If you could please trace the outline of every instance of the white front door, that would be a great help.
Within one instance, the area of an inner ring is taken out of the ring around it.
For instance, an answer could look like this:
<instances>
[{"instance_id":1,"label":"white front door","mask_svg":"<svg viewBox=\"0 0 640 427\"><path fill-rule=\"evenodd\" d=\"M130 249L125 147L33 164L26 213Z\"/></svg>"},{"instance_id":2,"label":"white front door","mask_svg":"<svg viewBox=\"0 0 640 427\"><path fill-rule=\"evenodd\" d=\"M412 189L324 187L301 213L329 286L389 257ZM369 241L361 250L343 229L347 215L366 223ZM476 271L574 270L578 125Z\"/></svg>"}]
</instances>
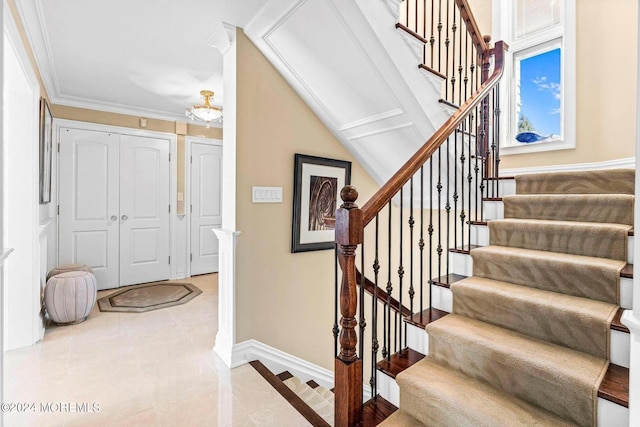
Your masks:
<instances>
[{"instance_id":1,"label":"white front door","mask_svg":"<svg viewBox=\"0 0 640 427\"><path fill-rule=\"evenodd\" d=\"M170 183L169 160L170 144L168 140L60 127L59 210L59 264L80 263L89 265L94 271L99 289L108 289L133 284L168 279L170 275L169 258L170 238L169 229Z\"/></svg>"},{"instance_id":2,"label":"white front door","mask_svg":"<svg viewBox=\"0 0 640 427\"><path fill-rule=\"evenodd\" d=\"M168 279L170 275L169 245L170 195L169 153L170 149L168 140L126 135L122 135L120 146L120 286Z\"/></svg>"},{"instance_id":3,"label":"white front door","mask_svg":"<svg viewBox=\"0 0 640 427\"><path fill-rule=\"evenodd\" d=\"M205 274L218 271L218 260L219 256L218 241L212 229L220 227L222 222L221 205L221 181L222 159L222 147L218 145L192 142L191 149L191 210L190 236L191 246L191 275Z\"/></svg>"},{"instance_id":4,"label":"white front door","mask_svg":"<svg viewBox=\"0 0 640 427\"><path fill-rule=\"evenodd\" d=\"M108 133L65 128L60 128L59 203L59 264L80 263L89 265L93 269L99 289L119 287L119 135Z\"/></svg>"}]
</instances>

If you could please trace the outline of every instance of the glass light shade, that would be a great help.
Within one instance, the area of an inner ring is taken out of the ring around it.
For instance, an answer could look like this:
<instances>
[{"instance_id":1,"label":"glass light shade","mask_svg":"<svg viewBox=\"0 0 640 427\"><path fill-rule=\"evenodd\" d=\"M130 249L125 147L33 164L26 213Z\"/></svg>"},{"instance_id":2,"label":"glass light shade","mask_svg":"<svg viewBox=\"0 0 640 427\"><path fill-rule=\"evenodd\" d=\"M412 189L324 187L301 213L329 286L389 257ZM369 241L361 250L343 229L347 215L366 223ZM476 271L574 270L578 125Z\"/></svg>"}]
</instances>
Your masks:
<instances>
[{"instance_id":1,"label":"glass light shade","mask_svg":"<svg viewBox=\"0 0 640 427\"><path fill-rule=\"evenodd\" d=\"M215 94L211 91L203 90L199 92L203 96L204 104L200 105L195 105L190 109L186 109L186 116L194 120L199 120L205 122L208 128L211 121L221 121L222 117L222 109L211 105L211 100Z\"/></svg>"}]
</instances>

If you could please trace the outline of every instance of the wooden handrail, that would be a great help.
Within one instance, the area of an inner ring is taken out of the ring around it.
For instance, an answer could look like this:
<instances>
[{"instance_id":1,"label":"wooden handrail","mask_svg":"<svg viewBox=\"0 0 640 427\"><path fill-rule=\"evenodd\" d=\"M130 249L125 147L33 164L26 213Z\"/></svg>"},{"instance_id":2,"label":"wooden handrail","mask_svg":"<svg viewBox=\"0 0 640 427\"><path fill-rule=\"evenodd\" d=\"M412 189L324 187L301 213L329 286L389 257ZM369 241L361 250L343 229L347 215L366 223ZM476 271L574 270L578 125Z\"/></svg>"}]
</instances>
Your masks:
<instances>
[{"instance_id":1,"label":"wooden handrail","mask_svg":"<svg viewBox=\"0 0 640 427\"><path fill-rule=\"evenodd\" d=\"M467 0L454 0L459 9L462 19L466 22L467 31L470 35L475 46L483 55L487 54L490 49L480 30L473 14Z\"/></svg>"},{"instance_id":2,"label":"wooden handrail","mask_svg":"<svg viewBox=\"0 0 640 427\"><path fill-rule=\"evenodd\" d=\"M498 41L493 50L495 63L494 70L490 78L483 83L477 92L462 105L460 109L451 116L434 134L393 176L362 208L362 226L365 226L374 219L376 215L408 181L411 177L417 173L424 164L447 139L471 112L490 92L498 83L504 68L504 54L508 47L503 41Z\"/></svg>"}]
</instances>

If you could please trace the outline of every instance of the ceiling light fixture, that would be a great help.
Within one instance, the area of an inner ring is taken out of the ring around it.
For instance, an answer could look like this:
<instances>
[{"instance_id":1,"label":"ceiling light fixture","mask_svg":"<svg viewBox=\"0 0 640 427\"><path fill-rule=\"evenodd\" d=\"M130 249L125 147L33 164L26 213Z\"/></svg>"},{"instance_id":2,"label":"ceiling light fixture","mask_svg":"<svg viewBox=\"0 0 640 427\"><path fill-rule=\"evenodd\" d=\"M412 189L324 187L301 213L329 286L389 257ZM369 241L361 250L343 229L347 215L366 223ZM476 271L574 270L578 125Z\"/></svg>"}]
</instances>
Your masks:
<instances>
[{"instance_id":1,"label":"ceiling light fixture","mask_svg":"<svg viewBox=\"0 0 640 427\"><path fill-rule=\"evenodd\" d=\"M186 116L193 120L199 120L205 122L208 129L210 125L210 122L215 121L222 122L222 109L218 107L211 105L211 102L214 95L214 92L207 90L201 90L200 92L205 103L201 105L195 105L191 108L186 110Z\"/></svg>"}]
</instances>

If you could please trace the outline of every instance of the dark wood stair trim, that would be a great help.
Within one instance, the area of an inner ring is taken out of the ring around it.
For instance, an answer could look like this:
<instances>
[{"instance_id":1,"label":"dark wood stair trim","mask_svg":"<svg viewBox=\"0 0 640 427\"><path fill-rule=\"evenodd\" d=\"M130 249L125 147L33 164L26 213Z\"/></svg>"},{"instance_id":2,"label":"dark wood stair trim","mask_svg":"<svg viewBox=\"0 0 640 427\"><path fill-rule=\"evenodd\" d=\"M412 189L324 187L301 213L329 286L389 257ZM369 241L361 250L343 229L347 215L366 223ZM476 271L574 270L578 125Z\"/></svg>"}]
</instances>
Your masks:
<instances>
[{"instance_id":1,"label":"dark wood stair trim","mask_svg":"<svg viewBox=\"0 0 640 427\"><path fill-rule=\"evenodd\" d=\"M319 427L329 427L330 425L318 414L314 411L298 396L275 375L270 371L260 362L260 361L256 360L249 363L257 372L261 374L263 378L299 412L302 416L314 426Z\"/></svg>"},{"instance_id":2,"label":"dark wood stair trim","mask_svg":"<svg viewBox=\"0 0 640 427\"><path fill-rule=\"evenodd\" d=\"M437 101L441 104L443 104L453 109L458 110L460 107L457 105L444 99L440 99Z\"/></svg>"},{"instance_id":3,"label":"dark wood stair trim","mask_svg":"<svg viewBox=\"0 0 640 427\"><path fill-rule=\"evenodd\" d=\"M630 332L628 328L621 322L621 318L623 313L625 310L624 309L619 307L617 312L612 321L610 328L617 331L629 334Z\"/></svg>"},{"instance_id":4,"label":"dark wood stair trim","mask_svg":"<svg viewBox=\"0 0 640 427\"><path fill-rule=\"evenodd\" d=\"M622 270L620 276L626 278L633 278L633 264L626 264L624 268Z\"/></svg>"},{"instance_id":5,"label":"dark wood stair trim","mask_svg":"<svg viewBox=\"0 0 640 427\"><path fill-rule=\"evenodd\" d=\"M471 225L486 226L488 225L488 221L469 221L470 226Z\"/></svg>"},{"instance_id":6,"label":"dark wood stair trim","mask_svg":"<svg viewBox=\"0 0 640 427\"><path fill-rule=\"evenodd\" d=\"M500 176L498 177L489 177L483 178L486 180L514 180L515 178L515 176Z\"/></svg>"},{"instance_id":7,"label":"dark wood stair trim","mask_svg":"<svg viewBox=\"0 0 640 427\"><path fill-rule=\"evenodd\" d=\"M396 29L399 29L405 32L424 44L428 43L428 40L406 26L400 23L396 23L395 25Z\"/></svg>"},{"instance_id":8,"label":"dark wood stair trim","mask_svg":"<svg viewBox=\"0 0 640 427\"><path fill-rule=\"evenodd\" d=\"M453 253L468 254L470 253L470 250L481 247L483 246L472 244L470 245L464 245L464 247L460 247L454 248L449 249L449 252Z\"/></svg>"},{"instance_id":9,"label":"dark wood stair trim","mask_svg":"<svg viewBox=\"0 0 640 427\"><path fill-rule=\"evenodd\" d=\"M503 198L501 197L484 197L483 196L482 201L493 202L502 202L503 200Z\"/></svg>"},{"instance_id":10,"label":"dark wood stair trim","mask_svg":"<svg viewBox=\"0 0 640 427\"><path fill-rule=\"evenodd\" d=\"M625 407L628 408L629 402L629 369L614 364L610 364L598 391L598 396L604 399Z\"/></svg>"},{"instance_id":11,"label":"dark wood stair trim","mask_svg":"<svg viewBox=\"0 0 640 427\"><path fill-rule=\"evenodd\" d=\"M418 66L421 70L425 70L425 71L443 79L444 80L448 79L447 78L445 75L428 66L424 64L419 64Z\"/></svg>"},{"instance_id":12,"label":"dark wood stair trim","mask_svg":"<svg viewBox=\"0 0 640 427\"><path fill-rule=\"evenodd\" d=\"M422 328L423 328L428 324L437 320L449 314L448 312L434 308L426 309L420 313L415 314L409 318L404 318L404 321L409 324Z\"/></svg>"},{"instance_id":13,"label":"dark wood stair trim","mask_svg":"<svg viewBox=\"0 0 640 427\"><path fill-rule=\"evenodd\" d=\"M467 278L467 276L456 274L451 272L450 274L439 277L435 279L430 280L429 283L440 287L449 288L451 284L456 282Z\"/></svg>"},{"instance_id":14,"label":"dark wood stair trim","mask_svg":"<svg viewBox=\"0 0 640 427\"><path fill-rule=\"evenodd\" d=\"M390 402L378 395L375 399L371 399L364 403L363 408L363 416L362 427L373 427L378 425L382 422L398 409Z\"/></svg>"},{"instance_id":15,"label":"dark wood stair trim","mask_svg":"<svg viewBox=\"0 0 640 427\"><path fill-rule=\"evenodd\" d=\"M285 381L293 377L293 376L289 371L285 371L281 373L276 375L276 377L282 381Z\"/></svg>"},{"instance_id":16,"label":"dark wood stair trim","mask_svg":"<svg viewBox=\"0 0 640 427\"><path fill-rule=\"evenodd\" d=\"M319 387L319 384L313 380L309 380L306 384L311 388L314 389Z\"/></svg>"},{"instance_id":17,"label":"dark wood stair trim","mask_svg":"<svg viewBox=\"0 0 640 427\"><path fill-rule=\"evenodd\" d=\"M395 379L397 374L398 374L419 361L426 356L410 348L406 348L390 356L390 360L384 359L376 364L380 371Z\"/></svg>"}]
</instances>

